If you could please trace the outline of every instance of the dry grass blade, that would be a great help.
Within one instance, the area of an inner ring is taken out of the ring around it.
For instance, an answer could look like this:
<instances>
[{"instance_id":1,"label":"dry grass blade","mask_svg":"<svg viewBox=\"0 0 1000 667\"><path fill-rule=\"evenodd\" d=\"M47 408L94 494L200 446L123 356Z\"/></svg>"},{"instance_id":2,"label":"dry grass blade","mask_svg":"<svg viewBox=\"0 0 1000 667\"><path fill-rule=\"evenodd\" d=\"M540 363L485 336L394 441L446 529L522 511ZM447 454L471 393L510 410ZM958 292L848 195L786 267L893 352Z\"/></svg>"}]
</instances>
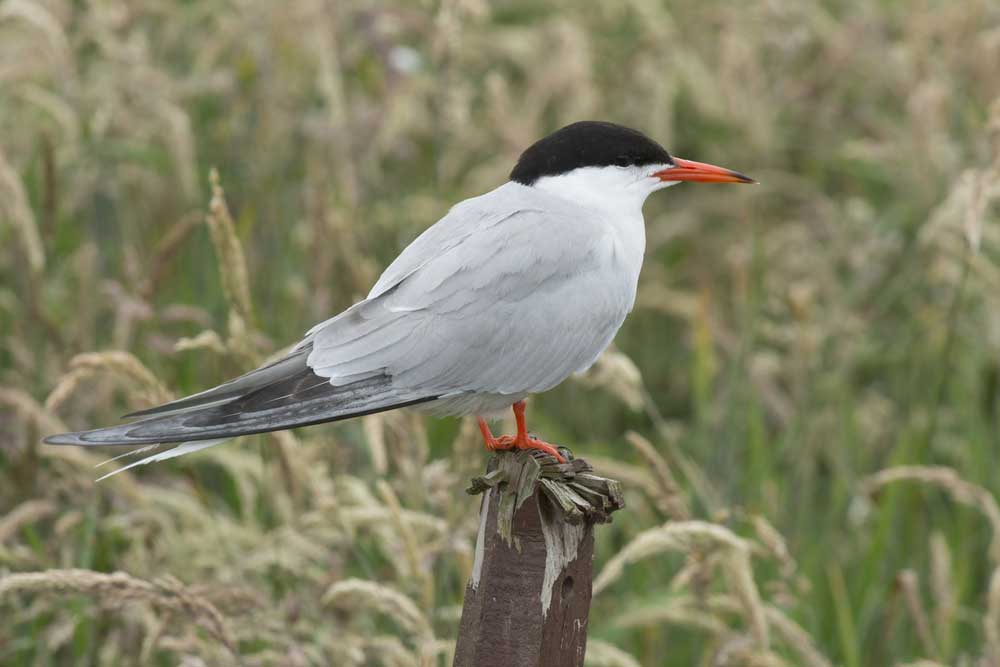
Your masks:
<instances>
[{"instance_id":1,"label":"dry grass blade","mask_svg":"<svg viewBox=\"0 0 1000 667\"><path fill-rule=\"evenodd\" d=\"M951 552L943 535L935 530L930 539L930 553L931 567L930 586L934 601L934 626L937 630L937 636L941 639L942 645L947 646L945 638L954 620L958 608L957 595L952 576L952 567Z\"/></svg>"},{"instance_id":2,"label":"dry grass blade","mask_svg":"<svg viewBox=\"0 0 1000 667\"><path fill-rule=\"evenodd\" d=\"M596 578L594 584L594 595L598 594L621 577L627 566L644 559L666 552L687 553L694 548L703 547L710 550L719 548L727 550L750 552L749 543L722 526L697 520L692 521L671 523L639 533L607 563Z\"/></svg>"},{"instance_id":3,"label":"dry grass blade","mask_svg":"<svg viewBox=\"0 0 1000 667\"><path fill-rule=\"evenodd\" d=\"M173 103L166 101L156 107L155 112L165 126L170 137L167 146L170 151L175 162L183 193L187 200L193 199L197 192L196 158L195 141L192 131L190 118L184 109Z\"/></svg>"},{"instance_id":4,"label":"dry grass blade","mask_svg":"<svg viewBox=\"0 0 1000 667\"><path fill-rule=\"evenodd\" d=\"M733 594L739 599L743 607L746 622L752 628L755 642L762 648L769 646L768 625L759 592L754 581L750 558L751 544L722 526L701 521L688 521L672 523L640 533L614 556L608 562L595 579L593 589L595 595L600 593L623 575L626 567L639 561L670 551L689 554L696 551L703 556L720 549L723 553L722 568Z\"/></svg>"},{"instance_id":5,"label":"dry grass blade","mask_svg":"<svg viewBox=\"0 0 1000 667\"><path fill-rule=\"evenodd\" d=\"M5 218L19 239L30 270L36 274L42 271L45 265L45 254L35 217L29 205L23 183L17 173L7 160L2 150L0 150L0 218Z\"/></svg>"},{"instance_id":6,"label":"dry grass blade","mask_svg":"<svg viewBox=\"0 0 1000 667\"><path fill-rule=\"evenodd\" d=\"M0 22L16 18L31 26L43 36L52 54L57 58L61 60L69 58L70 48L67 37L58 20L42 3L32 2L25 0L8 0L0 9Z\"/></svg>"},{"instance_id":7,"label":"dry grass blade","mask_svg":"<svg viewBox=\"0 0 1000 667\"><path fill-rule=\"evenodd\" d=\"M745 620L750 627L754 641L760 649L767 649L770 645L770 635L768 619L764 611L762 600L753 576L750 551L743 549L732 549L723 564L723 570L729 583L730 588L741 602L743 608Z\"/></svg>"},{"instance_id":8,"label":"dry grass blade","mask_svg":"<svg viewBox=\"0 0 1000 667\"><path fill-rule=\"evenodd\" d=\"M782 610L770 605L765 609L770 626L783 643L795 651L801 659L802 664L811 667L831 667L831 661L823 655L817 647L813 639L805 629L786 615Z\"/></svg>"},{"instance_id":9,"label":"dry grass blade","mask_svg":"<svg viewBox=\"0 0 1000 667\"><path fill-rule=\"evenodd\" d=\"M935 639L931 629L930 621L921 599L917 574L912 570L905 570L897 576L897 581L904 598L908 610L914 622L917 634L926 653L935 656L939 654Z\"/></svg>"},{"instance_id":10,"label":"dry grass blade","mask_svg":"<svg viewBox=\"0 0 1000 667\"><path fill-rule=\"evenodd\" d=\"M194 595L174 579L165 579L155 583L135 578L122 572L110 574L78 569L48 570L44 572L11 574L0 579L0 601L12 595L85 594L100 600L102 604L119 607L129 601L142 601L169 612L182 612L191 616L213 637L224 645L235 655L237 651L235 641L218 609L204 598Z\"/></svg>"},{"instance_id":11,"label":"dry grass blade","mask_svg":"<svg viewBox=\"0 0 1000 667\"><path fill-rule=\"evenodd\" d=\"M676 528L681 524L675 524L671 526L666 526L642 532L614 556L604 567L594 581L594 595L598 594L624 574L625 567L634 562L667 551L686 551L686 545L667 528Z\"/></svg>"},{"instance_id":12,"label":"dry grass blade","mask_svg":"<svg viewBox=\"0 0 1000 667\"><path fill-rule=\"evenodd\" d=\"M167 272L167 268L182 246L196 228L201 224L203 217L200 212L190 212L173 224L158 243L152 258L148 277L144 281L139 291L141 296L148 300L153 296L161 284Z\"/></svg>"},{"instance_id":13,"label":"dry grass blade","mask_svg":"<svg viewBox=\"0 0 1000 667\"><path fill-rule=\"evenodd\" d=\"M643 459L655 473L655 478L660 490L657 497L658 503L672 520L685 521L691 518L690 510L686 499L679 487L666 461L649 441L634 431L628 431L625 438L638 452Z\"/></svg>"},{"instance_id":14,"label":"dry grass blade","mask_svg":"<svg viewBox=\"0 0 1000 667\"><path fill-rule=\"evenodd\" d=\"M883 486L902 481L909 481L932 485L944 491L957 502L979 510L989 523L992 533L990 557L995 566L1000 564L1000 507L992 493L982 487L962 479L955 470L941 466L901 466L883 470L865 479L861 484L862 493L872 498Z\"/></svg>"},{"instance_id":15,"label":"dry grass blade","mask_svg":"<svg viewBox=\"0 0 1000 667\"><path fill-rule=\"evenodd\" d=\"M588 641L584 665L588 667L641 667L640 662L632 655L604 641L593 639Z\"/></svg>"},{"instance_id":16,"label":"dry grass blade","mask_svg":"<svg viewBox=\"0 0 1000 667\"><path fill-rule=\"evenodd\" d=\"M419 667L418 659L398 638L389 636L377 636L366 642L365 653L383 667Z\"/></svg>"},{"instance_id":17,"label":"dry grass blade","mask_svg":"<svg viewBox=\"0 0 1000 667\"><path fill-rule=\"evenodd\" d=\"M57 507L53 502L46 500L29 500L22 503L0 518L0 544L15 534L22 526L33 523L53 514L57 511Z\"/></svg>"},{"instance_id":18,"label":"dry grass blade","mask_svg":"<svg viewBox=\"0 0 1000 667\"><path fill-rule=\"evenodd\" d=\"M797 568L796 564L781 533L763 516L759 514L754 514L749 519L760 542L776 560L780 563L782 576L786 578L792 577L795 573Z\"/></svg>"},{"instance_id":19,"label":"dry grass blade","mask_svg":"<svg viewBox=\"0 0 1000 667\"><path fill-rule=\"evenodd\" d=\"M693 597L685 595L678 595L663 603L632 607L616 618L615 625L622 628L643 627L660 624L676 625L705 631L715 636L723 636L730 632L729 626Z\"/></svg>"},{"instance_id":20,"label":"dry grass blade","mask_svg":"<svg viewBox=\"0 0 1000 667\"><path fill-rule=\"evenodd\" d=\"M205 349L216 353L223 354L226 352L226 346L219 334L212 330L206 330L192 337L183 337L177 340L173 349L178 352Z\"/></svg>"},{"instance_id":21,"label":"dry grass blade","mask_svg":"<svg viewBox=\"0 0 1000 667\"><path fill-rule=\"evenodd\" d=\"M985 651L988 664L993 665L1000 664L1000 566L993 570L989 583L986 612L983 618L983 634L985 641Z\"/></svg>"},{"instance_id":22,"label":"dry grass blade","mask_svg":"<svg viewBox=\"0 0 1000 667\"><path fill-rule=\"evenodd\" d=\"M388 457L385 434L385 418L380 413L362 417L362 425L365 436L365 440L375 472L380 475L384 475L388 470Z\"/></svg>"},{"instance_id":23,"label":"dry grass blade","mask_svg":"<svg viewBox=\"0 0 1000 667\"><path fill-rule=\"evenodd\" d=\"M54 413L71 397L81 383L94 374L94 370L89 368L76 368L64 374L46 398L44 408L48 411Z\"/></svg>"},{"instance_id":24,"label":"dry grass blade","mask_svg":"<svg viewBox=\"0 0 1000 667\"><path fill-rule=\"evenodd\" d=\"M55 433L68 430L63 422L49 412L44 406L40 404L31 396L21 390L0 387L0 406L6 406L20 416L24 421L35 425L42 431L46 433Z\"/></svg>"},{"instance_id":25,"label":"dry grass blade","mask_svg":"<svg viewBox=\"0 0 1000 667\"><path fill-rule=\"evenodd\" d=\"M392 524L395 520L392 515L392 509L377 505L345 508L341 508L341 514L340 519L349 527L354 530L364 527L371 527L386 523ZM448 528L448 522L440 518L412 510L403 510L399 518L412 530L418 530L430 537L439 538L447 534Z\"/></svg>"},{"instance_id":26,"label":"dry grass blade","mask_svg":"<svg viewBox=\"0 0 1000 667\"><path fill-rule=\"evenodd\" d=\"M223 288L231 307L242 320L248 324L251 320L251 302L248 271L242 246L236 233L235 225L228 208L217 170L213 168L210 173L210 181L212 195L206 220L217 256Z\"/></svg>"},{"instance_id":27,"label":"dry grass blade","mask_svg":"<svg viewBox=\"0 0 1000 667\"><path fill-rule=\"evenodd\" d=\"M768 651L759 649L751 638L738 634L734 634L723 643L716 652L711 663L712 667L743 667L749 665L756 667L784 667L788 664L778 656Z\"/></svg>"},{"instance_id":28,"label":"dry grass blade","mask_svg":"<svg viewBox=\"0 0 1000 667\"><path fill-rule=\"evenodd\" d=\"M576 377L577 381L586 386L604 389L620 400L631 409L635 411L641 410L644 404L643 387L641 372L634 362L626 355L612 346L602 354L591 368L585 373Z\"/></svg>"},{"instance_id":29,"label":"dry grass blade","mask_svg":"<svg viewBox=\"0 0 1000 667\"><path fill-rule=\"evenodd\" d=\"M323 595L324 604L342 609L354 611L366 608L376 611L394 620L404 629L414 634L422 641L430 641L434 639L432 628L426 617L409 597L390 587L373 582L359 579L349 579L332 584Z\"/></svg>"},{"instance_id":30,"label":"dry grass blade","mask_svg":"<svg viewBox=\"0 0 1000 667\"><path fill-rule=\"evenodd\" d=\"M388 509L390 521L401 539L404 548L405 560L408 565L406 572L408 576L423 578L421 564L422 560L418 543L411 527L404 519L399 499L390 485L384 480L378 480L375 485L379 495Z\"/></svg>"},{"instance_id":31,"label":"dry grass blade","mask_svg":"<svg viewBox=\"0 0 1000 667\"><path fill-rule=\"evenodd\" d=\"M812 667L831 667L832 662L822 654L809 634L783 611L774 605L766 605L764 609L771 628L779 641L794 651L799 656L800 664ZM711 595L702 603L702 607L718 614L737 614L742 612L742 603L736 598L730 595Z\"/></svg>"},{"instance_id":32,"label":"dry grass blade","mask_svg":"<svg viewBox=\"0 0 1000 667\"><path fill-rule=\"evenodd\" d=\"M147 367L136 357L130 353L117 350L78 354L70 362L71 371L106 372L129 383L137 385L145 390L147 400L152 403L162 403L172 400L173 395ZM54 393L61 391L58 386Z\"/></svg>"}]
</instances>

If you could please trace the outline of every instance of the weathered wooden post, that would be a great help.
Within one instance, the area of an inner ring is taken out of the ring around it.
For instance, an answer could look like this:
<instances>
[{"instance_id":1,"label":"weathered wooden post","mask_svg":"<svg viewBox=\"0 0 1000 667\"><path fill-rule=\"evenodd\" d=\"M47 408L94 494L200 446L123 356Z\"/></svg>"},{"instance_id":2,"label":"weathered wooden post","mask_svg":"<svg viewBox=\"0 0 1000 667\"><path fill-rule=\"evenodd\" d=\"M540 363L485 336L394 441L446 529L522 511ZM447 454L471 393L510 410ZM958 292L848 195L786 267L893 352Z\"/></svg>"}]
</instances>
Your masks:
<instances>
[{"instance_id":1,"label":"weathered wooden post","mask_svg":"<svg viewBox=\"0 0 1000 667\"><path fill-rule=\"evenodd\" d=\"M592 467L580 458L561 465L554 458L536 451L497 452L491 459L485 475L474 479L468 493L484 493L472 575L467 586L453 667L582 667L584 660L591 595L594 524L610 521L610 513L624 506L619 483L594 474Z\"/></svg>"}]
</instances>

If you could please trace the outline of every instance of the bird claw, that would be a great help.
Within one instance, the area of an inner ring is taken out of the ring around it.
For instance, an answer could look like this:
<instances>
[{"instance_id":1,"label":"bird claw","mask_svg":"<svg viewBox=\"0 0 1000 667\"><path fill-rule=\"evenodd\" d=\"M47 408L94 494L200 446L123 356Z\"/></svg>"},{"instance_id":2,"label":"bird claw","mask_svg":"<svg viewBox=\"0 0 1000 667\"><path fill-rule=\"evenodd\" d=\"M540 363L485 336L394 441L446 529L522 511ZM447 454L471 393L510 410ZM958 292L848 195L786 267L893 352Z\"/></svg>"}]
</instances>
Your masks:
<instances>
[{"instance_id":1,"label":"bird claw","mask_svg":"<svg viewBox=\"0 0 1000 667\"><path fill-rule=\"evenodd\" d=\"M566 463L565 457L560 453L556 447L549 443L540 440L531 436L521 439L516 436L506 435L493 438L491 442L487 442L486 448L491 451L497 451L517 449L524 450L538 450L543 452L554 458L560 463Z\"/></svg>"},{"instance_id":2,"label":"bird claw","mask_svg":"<svg viewBox=\"0 0 1000 667\"><path fill-rule=\"evenodd\" d=\"M518 401L512 405L518 428L518 434L513 436L507 435L497 437L493 436L486 421L482 417L478 417L478 425L487 450L492 451L517 449L526 450L539 450L554 458L560 463L567 463L566 459L555 446L528 435L524 417L525 405L523 401Z\"/></svg>"},{"instance_id":3,"label":"bird claw","mask_svg":"<svg viewBox=\"0 0 1000 667\"><path fill-rule=\"evenodd\" d=\"M515 436L505 435L504 436L496 437L486 443L486 448L491 451L495 451L510 450L516 448L516 440Z\"/></svg>"}]
</instances>

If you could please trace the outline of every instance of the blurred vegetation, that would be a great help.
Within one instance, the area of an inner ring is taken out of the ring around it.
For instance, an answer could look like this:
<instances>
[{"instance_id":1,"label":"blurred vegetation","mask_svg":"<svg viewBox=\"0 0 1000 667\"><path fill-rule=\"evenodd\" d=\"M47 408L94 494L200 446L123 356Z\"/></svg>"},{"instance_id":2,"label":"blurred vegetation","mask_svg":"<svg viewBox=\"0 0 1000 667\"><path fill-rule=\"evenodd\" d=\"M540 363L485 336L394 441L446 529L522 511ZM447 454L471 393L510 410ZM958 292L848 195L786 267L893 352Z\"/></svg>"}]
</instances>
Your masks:
<instances>
[{"instance_id":1,"label":"blurred vegetation","mask_svg":"<svg viewBox=\"0 0 1000 667\"><path fill-rule=\"evenodd\" d=\"M563 123L600 117L641 128L681 156L727 165L760 179L760 187L681 186L647 203L648 246L636 310L594 372L532 401L533 427L625 481L629 508L600 531L588 666L683 665L1000 665L1000 140L1000 6L993 0L600 1L438 0L431 2L1 0L0 13L0 663L6 665L449 665L479 507L461 488L486 460L471 424L396 413L241 441L94 483L106 453L38 445L45 433L112 423L122 412L216 384L294 342L310 325L354 302L402 247L456 201L500 185L521 149Z\"/></svg>"}]
</instances>

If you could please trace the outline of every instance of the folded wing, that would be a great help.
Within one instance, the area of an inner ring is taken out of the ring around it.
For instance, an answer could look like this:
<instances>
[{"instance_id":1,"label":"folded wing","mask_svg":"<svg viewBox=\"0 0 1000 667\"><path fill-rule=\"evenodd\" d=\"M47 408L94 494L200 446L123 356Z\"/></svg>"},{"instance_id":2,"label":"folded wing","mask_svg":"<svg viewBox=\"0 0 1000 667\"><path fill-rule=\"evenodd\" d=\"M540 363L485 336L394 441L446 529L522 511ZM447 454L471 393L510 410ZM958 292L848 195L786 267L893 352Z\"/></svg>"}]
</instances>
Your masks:
<instances>
[{"instance_id":1,"label":"folded wing","mask_svg":"<svg viewBox=\"0 0 1000 667\"><path fill-rule=\"evenodd\" d=\"M397 390L388 376L374 375L358 381L335 386L326 378L318 376L305 364L309 349L308 345L289 357L280 376L274 375L274 365L263 368L201 395L202 404L196 403L193 397L167 405L162 413L126 424L88 431L61 434L45 438L49 444L92 445L140 445L215 440L349 418L433 400L434 395L418 395ZM234 385L241 382L247 389L234 397L230 396Z\"/></svg>"},{"instance_id":2,"label":"folded wing","mask_svg":"<svg viewBox=\"0 0 1000 667\"><path fill-rule=\"evenodd\" d=\"M540 201L529 189L514 185L513 193L502 189L465 203L409 246L385 273L367 300L313 331L309 367L335 384L385 373L400 390L442 396L470 393L516 394L544 391L592 363L611 340L631 306L636 285L615 266L615 240L600 220L586 218L585 212L567 202ZM443 236L439 228L451 231Z\"/></svg>"}]
</instances>

